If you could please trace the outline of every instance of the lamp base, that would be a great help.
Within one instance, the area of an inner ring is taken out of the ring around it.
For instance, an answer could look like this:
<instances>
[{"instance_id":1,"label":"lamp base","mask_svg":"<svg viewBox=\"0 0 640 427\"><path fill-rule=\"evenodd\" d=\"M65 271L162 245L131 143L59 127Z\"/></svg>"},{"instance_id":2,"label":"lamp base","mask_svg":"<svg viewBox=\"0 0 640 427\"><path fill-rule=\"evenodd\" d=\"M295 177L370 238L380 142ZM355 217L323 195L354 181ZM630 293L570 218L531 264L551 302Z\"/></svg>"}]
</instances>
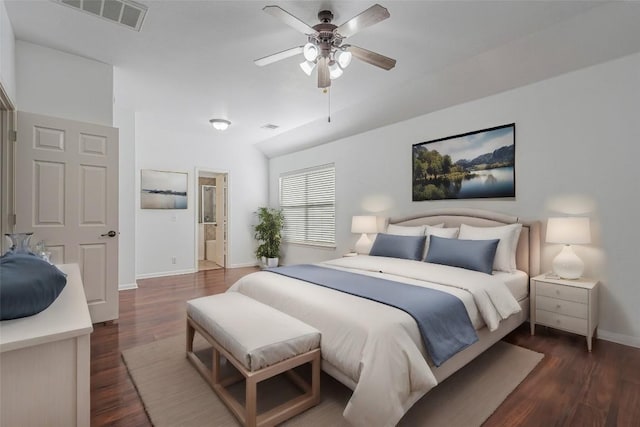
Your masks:
<instances>
[{"instance_id":1,"label":"lamp base","mask_svg":"<svg viewBox=\"0 0 640 427\"><path fill-rule=\"evenodd\" d=\"M552 263L553 272L563 279L577 279L581 277L584 271L584 263L575 253L570 245L565 245L559 254L554 259Z\"/></svg>"},{"instance_id":2,"label":"lamp base","mask_svg":"<svg viewBox=\"0 0 640 427\"><path fill-rule=\"evenodd\" d=\"M369 254L370 251L372 246L372 243L367 234L363 233L355 245L355 252L359 254Z\"/></svg>"}]
</instances>

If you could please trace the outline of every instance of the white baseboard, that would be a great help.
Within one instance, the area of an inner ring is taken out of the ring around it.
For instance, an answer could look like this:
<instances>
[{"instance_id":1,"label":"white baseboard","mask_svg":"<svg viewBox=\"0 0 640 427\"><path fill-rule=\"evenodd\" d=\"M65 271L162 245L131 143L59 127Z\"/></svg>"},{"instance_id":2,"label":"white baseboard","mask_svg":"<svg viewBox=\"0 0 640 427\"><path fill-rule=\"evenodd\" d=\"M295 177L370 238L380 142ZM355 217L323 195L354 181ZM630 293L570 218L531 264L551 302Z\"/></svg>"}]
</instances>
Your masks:
<instances>
[{"instance_id":1,"label":"white baseboard","mask_svg":"<svg viewBox=\"0 0 640 427\"><path fill-rule=\"evenodd\" d=\"M137 289L138 287L137 283L135 281L134 283L126 284L119 284L118 290L120 291L125 290Z\"/></svg>"},{"instance_id":2,"label":"white baseboard","mask_svg":"<svg viewBox=\"0 0 640 427\"><path fill-rule=\"evenodd\" d=\"M597 333L597 338L633 347L640 348L640 337L637 337L616 333L604 330L598 328Z\"/></svg>"},{"instance_id":3,"label":"white baseboard","mask_svg":"<svg viewBox=\"0 0 640 427\"><path fill-rule=\"evenodd\" d=\"M162 272L152 273L148 273L136 275L136 279L143 279L160 277L187 274L194 273L197 271L192 268L190 269L178 270Z\"/></svg>"},{"instance_id":4,"label":"white baseboard","mask_svg":"<svg viewBox=\"0 0 640 427\"><path fill-rule=\"evenodd\" d=\"M241 263L232 264L227 268L237 268L254 267L259 266L259 263L257 261L253 261L255 262Z\"/></svg>"}]
</instances>

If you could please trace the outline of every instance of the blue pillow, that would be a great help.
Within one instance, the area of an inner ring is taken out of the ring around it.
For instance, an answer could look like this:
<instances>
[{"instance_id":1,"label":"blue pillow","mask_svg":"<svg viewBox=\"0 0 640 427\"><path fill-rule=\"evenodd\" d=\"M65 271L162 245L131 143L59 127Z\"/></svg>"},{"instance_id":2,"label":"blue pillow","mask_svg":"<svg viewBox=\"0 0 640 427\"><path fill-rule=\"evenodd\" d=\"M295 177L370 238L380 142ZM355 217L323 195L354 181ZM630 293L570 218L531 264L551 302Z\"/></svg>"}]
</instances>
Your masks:
<instances>
[{"instance_id":1,"label":"blue pillow","mask_svg":"<svg viewBox=\"0 0 640 427\"><path fill-rule=\"evenodd\" d=\"M32 254L21 254L9 253L0 257L0 320L6 320L30 316L45 310L59 296L66 284L66 275L53 265Z\"/></svg>"},{"instance_id":2,"label":"blue pillow","mask_svg":"<svg viewBox=\"0 0 640 427\"><path fill-rule=\"evenodd\" d=\"M413 260L421 260L423 255L424 245L425 247L426 236L404 236L379 233L374 242L369 255L376 256L381 256L399 258Z\"/></svg>"},{"instance_id":3,"label":"blue pillow","mask_svg":"<svg viewBox=\"0 0 640 427\"><path fill-rule=\"evenodd\" d=\"M425 261L427 262L452 266L491 274L496 252L500 239L484 240L475 240L453 239L444 238L432 235L430 239L429 249Z\"/></svg>"}]
</instances>

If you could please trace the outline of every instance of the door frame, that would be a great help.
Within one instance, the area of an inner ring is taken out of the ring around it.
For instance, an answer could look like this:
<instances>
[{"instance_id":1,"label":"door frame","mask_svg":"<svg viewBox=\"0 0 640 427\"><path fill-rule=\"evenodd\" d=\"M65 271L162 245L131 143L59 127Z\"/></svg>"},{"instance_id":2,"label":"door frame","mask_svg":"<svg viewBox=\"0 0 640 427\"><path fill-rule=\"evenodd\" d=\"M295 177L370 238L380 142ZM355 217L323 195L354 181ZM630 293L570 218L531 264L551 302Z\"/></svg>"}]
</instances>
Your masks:
<instances>
[{"instance_id":1,"label":"door frame","mask_svg":"<svg viewBox=\"0 0 640 427\"><path fill-rule=\"evenodd\" d=\"M195 167L193 187L194 189L194 247L194 272L198 273L198 245L199 223L198 221L200 208L199 197L199 181L200 173L202 172L210 174L222 174L226 175L226 183L227 191L225 200L226 208L226 226L225 253L224 264L223 268L227 269L231 265L230 260L231 234L230 220L231 216L231 207L229 202L231 191L231 175L228 170L216 169L205 167Z\"/></svg>"},{"instance_id":2,"label":"door frame","mask_svg":"<svg viewBox=\"0 0 640 427\"><path fill-rule=\"evenodd\" d=\"M0 135L0 167L1 173L0 180L2 183L0 189L0 238L2 239L0 243L0 253L4 253L6 248L6 239L2 236L6 233L12 232L15 224L13 220L15 212L14 170L15 154L15 140L9 136L16 130L16 109L8 94L0 81L0 113L1 127L2 131Z\"/></svg>"}]
</instances>

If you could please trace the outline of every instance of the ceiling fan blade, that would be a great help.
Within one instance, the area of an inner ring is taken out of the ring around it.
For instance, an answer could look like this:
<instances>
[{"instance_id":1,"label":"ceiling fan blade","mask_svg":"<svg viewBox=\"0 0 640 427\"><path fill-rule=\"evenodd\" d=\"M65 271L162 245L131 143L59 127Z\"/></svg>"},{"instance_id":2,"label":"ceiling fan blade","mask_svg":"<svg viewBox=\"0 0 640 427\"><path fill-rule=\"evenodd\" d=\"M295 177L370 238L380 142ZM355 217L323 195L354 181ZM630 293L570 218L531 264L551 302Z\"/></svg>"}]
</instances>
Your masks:
<instances>
[{"instance_id":1,"label":"ceiling fan blade","mask_svg":"<svg viewBox=\"0 0 640 427\"><path fill-rule=\"evenodd\" d=\"M303 46L302 46L292 48L273 54L254 60L254 63L259 66L264 66L280 60L288 58L294 56L303 52Z\"/></svg>"},{"instance_id":2,"label":"ceiling fan blade","mask_svg":"<svg viewBox=\"0 0 640 427\"><path fill-rule=\"evenodd\" d=\"M335 31L344 38L349 37L363 29L377 23L390 17L389 11L377 3L366 10L342 24Z\"/></svg>"},{"instance_id":3,"label":"ceiling fan blade","mask_svg":"<svg viewBox=\"0 0 640 427\"><path fill-rule=\"evenodd\" d=\"M327 57L320 57L317 64L318 80L318 88L328 88L331 84L329 68L329 61Z\"/></svg>"},{"instance_id":4,"label":"ceiling fan blade","mask_svg":"<svg viewBox=\"0 0 640 427\"><path fill-rule=\"evenodd\" d=\"M396 60L360 47L350 45L345 49L350 52L357 58L372 65L379 67L386 70L389 70L395 67L396 63Z\"/></svg>"},{"instance_id":5,"label":"ceiling fan blade","mask_svg":"<svg viewBox=\"0 0 640 427\"><path fill-rule=\"evenodd\" d=\"M293 15L278 6L272 5L274 6L265 6L263 9L265 12L279 19L291 27L305 34L309 35L316 34L316 30Z\"/></svg>"}]
</instances>

